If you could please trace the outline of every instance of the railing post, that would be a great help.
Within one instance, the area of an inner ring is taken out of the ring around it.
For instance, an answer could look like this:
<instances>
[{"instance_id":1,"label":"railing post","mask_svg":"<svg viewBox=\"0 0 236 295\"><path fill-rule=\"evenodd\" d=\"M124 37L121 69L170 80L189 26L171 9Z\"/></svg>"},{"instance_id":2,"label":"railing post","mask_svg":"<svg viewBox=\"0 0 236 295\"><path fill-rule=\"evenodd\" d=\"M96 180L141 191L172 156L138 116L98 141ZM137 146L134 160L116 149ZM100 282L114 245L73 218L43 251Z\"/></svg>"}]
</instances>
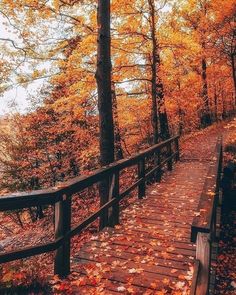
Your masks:
<instances>
[{"instance_id":1,"label":"railing post","mask_svg":"<svg viewBox=\"0 0 236 295\"><path fill-rule=\"evenodd\" d=\"M100 207L101 207L109 201L109 197L110 181L110 177L105 178L107 179L102 180L99 184L99 189L100 203ZM107 209L102 212L104 213L101 213L99 221L99 230L101 230L106 227L108 226L109 222L108 217L109 219L109 213L108 209Z\"/></svg>"},{"instance_id":2,"label":"railing post","mask_svg":"<svg viewBox=\"0 0 236 295\"><path fill-rule=\"evenodd\" d=\"M161 162L161 153L159 148L154 154L154 163L155 167L159 166ZM162 173L162 171L160 167L155 173L154 176L156 182L160 182Z\"/></svg>"},{"instance_id":3,"label":"railing post","mask_svg":"<svg viewBox=\"0 0 236 295\"><path fill-rule=\"evenodd\" d=\"M211 247L210 234L208 233L198 232L197 236L196 249L196 259L199 260L200 264L200 268L198 278L197 288L196 291L196 295L207 295L208 293L209 285L210 271L211 251Z\"/></svg>"},{"instance_id":4,"label":"railing post","mask_svg":"<svg viewBox=\"0 0 236 295\"><path fill-rule=\"evenodd\" d=\"M55 204L55 239L57 239L65 236L66 233L70 231L71 227L71 196L69 196L63 195L63 199ZM56 253L54 263L54 273L59 275L60 277L64 277L68 275L70 272L70 240L68 240L63 242L62 246L59 247L56 251Z\"/></svg>"},{"instance_id":5,"label":"railing post","mask_svg":"<svg viewBox=\"0 0 236 295\"><path fill-rule=\"evenodd\" d=\"M141 199L145 196L146 187L146 183L144 179L145 175L145 159L143 156L143 159L142 157L138 163L138 179L143 179L143 181L139 184L138 189L138 198Z\"/></svg>"},{"instance_id":6,"label":"railing post","mask_svg":"<svg viewBox=\"0 0 236 295\"><path fill-rule=\"evenodd\" d=\"M213 210L212 220L211 229L211 241L215 242L216 241L217 225L217 210L219 203L219 191L217 191L214 197Z\"/></svg>"},{"instance_id":7,"label":"railing post","mask_svg":"<svg viewBox=\"0 0 236 295\"><path fill-rule=\"evenodd\" d=\"M110 198L108 199L112 199L114 198L118 199L119 197L119 171L118 171L113 174L110 186L110 194L109 192ZM117 201L112 207L111 211L111 215L109 217L109 224L112 228L113 227L118 224L119 224L119 201Z\"/></svg>"},{"instance_id":8,"label":"railing post","mask_svg":"<svg viewBox=\"0 0 236 295\"><path fill-rule=\"evenodd\" d=\"M175 149L177 154L176 155L176 160L175 158L176 162L180 160L180 156L179 143L179 137L176 137L175 142Z\"/></svg>"},{"instance_id":9,"label":"railing post","mask_svg":"<svg viewBox=\"0 0 236 295\"><path fill-rule=\"evenodd\" d=\"M172 153L171 142L169 142L167 147L168 151L167 152L167 156L168 158L171 157ZM171 171L172 169L172 157L169 161L168 159L167 166L168 170Z\"/></svg>"}]
</instances>

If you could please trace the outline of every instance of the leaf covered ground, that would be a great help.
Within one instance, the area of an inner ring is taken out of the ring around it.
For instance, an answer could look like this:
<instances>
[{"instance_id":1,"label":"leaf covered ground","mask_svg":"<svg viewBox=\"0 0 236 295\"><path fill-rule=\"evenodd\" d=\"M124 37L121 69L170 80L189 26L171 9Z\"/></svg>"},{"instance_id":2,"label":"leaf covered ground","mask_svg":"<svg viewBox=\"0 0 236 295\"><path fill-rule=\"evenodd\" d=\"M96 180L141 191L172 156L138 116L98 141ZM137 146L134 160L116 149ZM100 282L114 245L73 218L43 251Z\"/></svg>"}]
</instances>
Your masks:
<instances>
[{"instance_id":1,"label":"leaf covered ground","mask_svg":"<svg viewBox=\"0 0 236 295\"><path fill-rule=\"evenodd\" d=\"M172 184L168 182L168 175L164 177L162 183L152 190L150 198L154 198L156 193L167 201L160 209L160 196L154 208L150 208L150 200L125 209L122 219L127 224L124 228L126 233L125 237L102 237L96 234L96 225L82 235L73 239L72 244L72 256L75 257L79 250L83 248L84 243L90 241L93 248L97 248L98 243L103 244L97 255L91 248L90 254L95 262L84 264L84 261L77 261L76 268L66 280L62 280L53 275L53 254L42 255L28 259L22 260L4 265L1 269L0 277L2 285L7 288L3 294L14 294L14 290L18 290L16 294L38 294L51 294L115 294L119 293L126 294L136 294L157 295L170 294L179 295L188 294L192 273L192 266L190 257L186 273L182 274L178 267L171 267L170 276L177 278L173 281L167 276L158 281L155 276L146 284L145 288L138 287L136 282L141 280L148 267L164 267L163 263L170 261L173 254L176 250L169 237L174 230L173 224L167 217L171 215L168 210L168 201L174 198L173 191L177 183L182 183L175 171L170 174L173 180ZM25 228L23 229L8 216L4 215L1 230L1 236L6 244L2 250L7 250L28 244L34 244L39 241L44 242L53 237L53 232L51 216L32 224L25 215ZM204 163L204 159L213 156L212 151L217 136L223 130L226 142L232 140L235 133L235 123L224 126L221 124L185 137L181 143L181 156L187 163L190 158L199 159ZM183 196L178 194L178 205L171 214L181 217L184 208L188 203L187 211L191 208L193 215L198 214L193 206L194 200L193 195L200 192L188 190L182 185ZM155 225L148 225L148 233L138 233L143 222L140 212L144 214L164 216L165 220L165 231L158 231ZM222 239L221 243L222 251L222 264L219 268L219 279L221 283L227 264L227 260L233 263L233 257L226 258L229 252L225 252L229 244ZM115 277L111 280L112 273L118 269L125 275L125 280L118 282ZM79 220L80 211L76 211L76 207L84 211L90 204L82 205L77 203L74 208L75 220ZM235 278L231 272L230 277L230 292L233 290ZM147 236L152 236L147 245L140 246L140 241L145 245ZM176 232L176 238L181 240L183 237L181 232ZM182 224L183 228L192 221L186 219ZM110 252L118 257L112 260L109 259ZM194 179L192 183L188 180L188 187L193 187ZM10 235L9 230L15 238L6 240ZM222 292L227 285L225 281L222 285ZM126 261L120 255L129 255ZM186 172L191 171L190 167L185 169ZM168 185L168 190L161 192ZM158 247L164 249L158 252ZM183 254L179 253L179 260ZM234 294L234 293L218 293L222 294ZM196 175L191 177L198 179ZM129 214L134 216L132 220ZM136 236L132 235L136 230Z\"/></svg>"},{"instance_id":2,"label":"leaf covered ground","mask_svg":"<svg viewBox=\"0 0 236 295\"><path fill-rule=\"evenodd\" d=\"M221 235L221 239L219 243L219 251L217 259L216 280L216 295L226 294L229 295L236 295L236 210L224 217L224 223L221 229L222 234Z\"/></svg>"}]
</instances>

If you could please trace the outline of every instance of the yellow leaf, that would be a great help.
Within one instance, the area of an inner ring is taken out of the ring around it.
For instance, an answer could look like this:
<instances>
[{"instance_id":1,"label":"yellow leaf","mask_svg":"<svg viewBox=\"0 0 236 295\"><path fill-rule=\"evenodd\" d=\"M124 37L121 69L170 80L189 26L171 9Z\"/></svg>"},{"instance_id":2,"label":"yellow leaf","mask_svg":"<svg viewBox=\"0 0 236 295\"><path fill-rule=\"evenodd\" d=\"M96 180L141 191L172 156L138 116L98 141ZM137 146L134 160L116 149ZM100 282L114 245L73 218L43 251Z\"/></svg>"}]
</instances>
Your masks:
<instances>
[{"instance_id":1,"label":"yellow leaf","mask_svg":"<svg viewBox=\"0 0 236 295\"><path fill-rule=\"evenodd\" d=\"M3 276L2 281L4 283L10 282L13 278L13 273L12 272L8 272Z\"/></svg>"}]
</instances>

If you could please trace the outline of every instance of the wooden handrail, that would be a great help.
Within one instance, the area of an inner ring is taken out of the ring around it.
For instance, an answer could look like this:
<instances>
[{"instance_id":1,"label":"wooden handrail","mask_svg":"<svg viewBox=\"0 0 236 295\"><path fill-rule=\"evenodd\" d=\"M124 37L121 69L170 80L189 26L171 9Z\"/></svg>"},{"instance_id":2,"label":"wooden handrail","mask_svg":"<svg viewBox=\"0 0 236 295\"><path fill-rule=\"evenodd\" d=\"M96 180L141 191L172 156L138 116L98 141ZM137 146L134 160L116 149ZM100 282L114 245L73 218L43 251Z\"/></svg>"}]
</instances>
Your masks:
<instances>
[{"instance_id":1,"label":"wooden handrail","mask_svg":"<svg viewBox=\"0 0 236 295\"><path fill-rule=\"evenodd\" d=\"M14 210L17 209L27 208L31 206L44 205L50 205L57 202L61 200L63 194L71 194L76 193L102 180L108 176L116 172L124 169L134 165L142 159L168 145L174 142L178 142L179 135L171 138L158 144L154 145L138 154L125 159L120 160L115 162L108 166L103 167L96 170L87 176L82 176L76 177L70 180L52 188L43 190L36 190L28 192L23 192L1 196L0 197L0 211ZM177 154L179 154L179 150Z\"/></svg>"},{"instance_id":2,"label":"wooden handrail","mask_svg":"<svg viewBox=\"0 0 236 295\"><path fill-rule=\"evenodd\" d=\"M209 169L207 175L200 198L197 211L198 215L194 217L191 228L191 241L196 243L197 233L202 232L210 233L213 225L212 222L215 206L214 207L215 198L218 194L219 186L219 181L221 169L222 161L222 139L218 139L216 146L214 155L214 159L211 161Z\"/></svg>"},{"instance_id":3,"label":"wooden handrail","mask_svg":"<svg viewBox=\"0 0 236 295\"><path fill-rule=\"evenodd\" d=\"M171 170L173 160L179 160L179 143L178 145L179 136L175 136L165 141L155 145L132 157L118 161L108 166L94 171L91 175L78 177L70 180L56 187L50 189L19 193L0 197L0 211L12 210L26 208L33 206L46 205L51 205L55 204L55 240L51 242L42 245L38 245L5 253L0 254L0 263L9 262L18 259L25 258L44 253L57 250L54 263L54 272L63 277L70 273L70 240L74 235L78 234L98 218L102 218L104 212L108 212L108 208L112 208L112 212L107 224L103 222L103 226L113 226L119 223L119 202L138 186L138 197L141 198L145 196L145 192L146 180L152 176L166 164L168 169ZM106 179L110 179L109 201L103 205L94 213L84 220L77 226L71 228L71 196L75 193L77 193L89 187ZM124 191L120 193L119 182L119 173L124 169L138 164L138 180ZM154 159L155 166L148 172L145 169L145 158L151 156L158 157L158 159ZM167 157L162 161L160 160L161 154L161 149L167 146Z\"/></svg>"},{"instance_id":4,"label":"wooden handrail","mask_svg":"<svg viewBox=\"0 0 236 295\"><path fill-rule=\"evenodd\" d=\"M194 277L196 280L196 285L194 291L191 295L207 295L209 290L210 269L211 265L211 259L212 243L215 239L216 225L216 220L217 210L219 195L219 190L222 166L222 159L223 155L222 150L222 138L219 138L216 145L215 154L214 158L211 162L200 199L197 211L197 215L194 217L193 222L191 228L191 241L196 243L196 258L199 262L199 267L197 270L197 280L195 274Z\"/></svg>"}]
</instances>

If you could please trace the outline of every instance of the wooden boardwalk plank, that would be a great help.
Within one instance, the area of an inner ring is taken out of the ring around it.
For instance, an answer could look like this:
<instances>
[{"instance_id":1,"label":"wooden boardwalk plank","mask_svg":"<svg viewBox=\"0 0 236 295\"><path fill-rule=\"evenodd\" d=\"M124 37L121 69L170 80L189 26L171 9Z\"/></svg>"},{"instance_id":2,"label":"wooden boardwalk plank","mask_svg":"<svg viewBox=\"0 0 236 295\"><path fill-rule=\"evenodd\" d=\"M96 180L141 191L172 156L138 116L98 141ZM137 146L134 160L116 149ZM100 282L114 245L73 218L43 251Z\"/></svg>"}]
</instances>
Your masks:
<instances>
[{"instance_id":1,"label":"wooden boardwalk plank","mask_svg":"<svg viewBox=\"0 0 236 295\"><path fill-rule=\"evenodd\" d=\"M96 272L102 279L105 294L112 294L117 292L126 294L127 288L135 288L135 294L144 294L148 289L150 295L155 290L166 290L167 294L171 294L171 290L180 288L185 291L190 289L196 250L195 245L190 242L191 224L197 210L200 194L209 166L209 161L199 163L195 161L178 163L173 172L166 175L161 183L154 184L147 188L147 197L136 202L122 212L119 225L114 229L106 229L102 232L92 237L91 241L85 244L72 260L72 267L74 271L86 276L92 268L90 275Z\"/></svg>"}]
</instances>

